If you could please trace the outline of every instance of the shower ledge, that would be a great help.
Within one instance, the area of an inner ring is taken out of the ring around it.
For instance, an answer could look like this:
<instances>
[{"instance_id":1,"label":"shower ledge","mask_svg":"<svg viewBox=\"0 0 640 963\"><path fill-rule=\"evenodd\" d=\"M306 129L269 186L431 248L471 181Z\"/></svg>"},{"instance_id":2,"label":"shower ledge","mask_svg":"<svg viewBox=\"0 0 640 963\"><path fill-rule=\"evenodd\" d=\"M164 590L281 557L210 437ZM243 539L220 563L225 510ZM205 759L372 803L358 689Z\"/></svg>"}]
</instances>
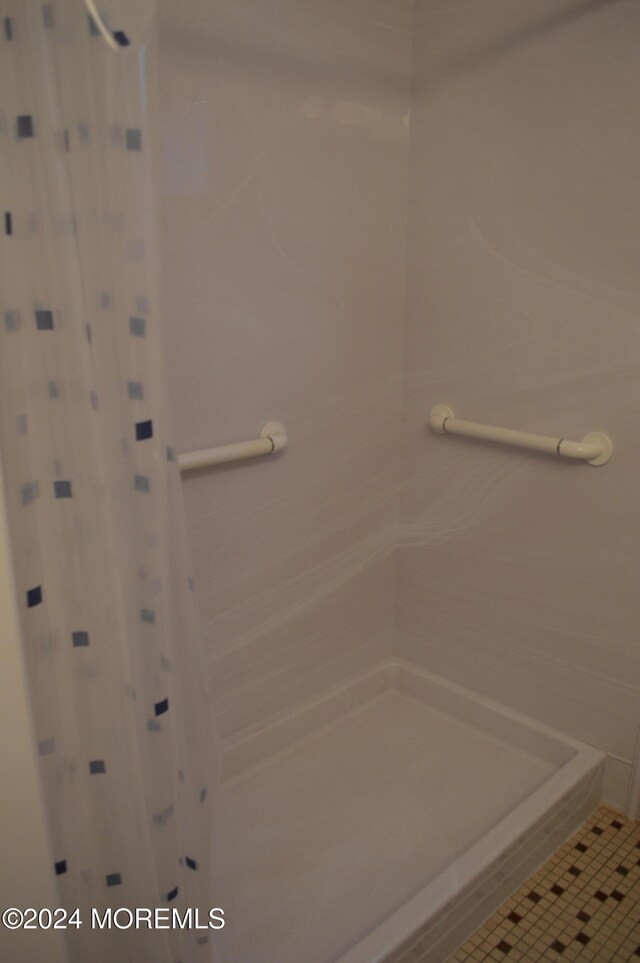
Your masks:
<instances>
[{"instance_id":1,"label":"shower ledge","mask_svg":"<svg viewBox=\"0 0 640 963\"><path fill-rule=\"evenodd\" d=\"M605 754L406 662L389 659L264 724L245 731L227 742L214 844L215 902L226 909L227 926L214 937L219 963L410 963L414 960L442 963L580 824L600 802Z\"/></svg>"}]
</instances>

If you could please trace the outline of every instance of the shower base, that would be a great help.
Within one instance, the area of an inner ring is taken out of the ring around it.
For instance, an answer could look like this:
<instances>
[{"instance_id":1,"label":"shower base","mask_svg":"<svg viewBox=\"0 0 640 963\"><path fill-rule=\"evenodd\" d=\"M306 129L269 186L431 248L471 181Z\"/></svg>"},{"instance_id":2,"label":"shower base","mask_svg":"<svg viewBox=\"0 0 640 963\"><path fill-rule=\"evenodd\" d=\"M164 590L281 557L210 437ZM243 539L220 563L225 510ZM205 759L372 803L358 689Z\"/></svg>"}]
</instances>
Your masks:
<instances>
[{"instance_id":1,"label":"shower base","mask_svg":"<svg viewBox=\"0 0 640 963\"><path fill-rule=\"evenodd\" d=\"M226 926L214 936L217 963L407 963L418 958L440 963L581 823L600 801L604 754L405 662L387 661L261 729L245 733L228 745L214 834L214 902L225 910Z\"/></svg>"}]
</instances>

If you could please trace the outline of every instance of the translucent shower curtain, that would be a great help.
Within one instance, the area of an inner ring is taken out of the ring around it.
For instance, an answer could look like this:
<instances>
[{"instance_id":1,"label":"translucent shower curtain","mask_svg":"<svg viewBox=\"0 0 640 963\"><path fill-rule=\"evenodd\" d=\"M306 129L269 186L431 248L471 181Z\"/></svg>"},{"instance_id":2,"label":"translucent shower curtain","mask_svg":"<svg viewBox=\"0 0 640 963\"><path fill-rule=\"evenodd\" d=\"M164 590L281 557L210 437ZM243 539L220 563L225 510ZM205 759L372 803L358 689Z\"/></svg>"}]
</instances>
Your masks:
<instances>
[{"instance_id":1,"label":"translucent shower curtain","mask_svg":"<svg viewBox=\"0 0 640 963\"><path fill-rule=\"evenodd\" d=\"M50 823L61 906L80 909L83 927L68 929L71 958L86 963L121 960L185 963L211 958L212 930L94 931L88 925L90 907L209 908L209 836L216 750L184 537L179 473L168 427L157 283L153 129L154 5L150 0L102 0L98 10L80 0L0 0L0 299L0 434L38 751Z\"/></svg>"}]
</instances>

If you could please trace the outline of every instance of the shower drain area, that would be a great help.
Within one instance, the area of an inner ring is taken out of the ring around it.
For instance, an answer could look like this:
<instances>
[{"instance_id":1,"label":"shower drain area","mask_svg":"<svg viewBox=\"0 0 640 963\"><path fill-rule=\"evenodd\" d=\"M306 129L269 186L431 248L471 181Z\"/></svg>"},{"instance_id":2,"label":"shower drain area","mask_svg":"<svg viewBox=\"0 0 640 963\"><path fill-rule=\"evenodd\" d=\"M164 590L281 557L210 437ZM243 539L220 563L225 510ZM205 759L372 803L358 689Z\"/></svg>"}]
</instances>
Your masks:
<instances>
[{"instance_id":1,"label":"shower drain area","mask_svg":"<svg viewBox=\"0 0 640 963\"><path fill-rule=\"evenodd\" d=\"M422 960L443 961L580 823L599 802L605 755L405 663L387 662L264 729L250 733L230 746L214 829L214 901L225 910L226 926L214 936L218 963L368 963L412 960L419 945Z\"/></svg>"}]
</instances>

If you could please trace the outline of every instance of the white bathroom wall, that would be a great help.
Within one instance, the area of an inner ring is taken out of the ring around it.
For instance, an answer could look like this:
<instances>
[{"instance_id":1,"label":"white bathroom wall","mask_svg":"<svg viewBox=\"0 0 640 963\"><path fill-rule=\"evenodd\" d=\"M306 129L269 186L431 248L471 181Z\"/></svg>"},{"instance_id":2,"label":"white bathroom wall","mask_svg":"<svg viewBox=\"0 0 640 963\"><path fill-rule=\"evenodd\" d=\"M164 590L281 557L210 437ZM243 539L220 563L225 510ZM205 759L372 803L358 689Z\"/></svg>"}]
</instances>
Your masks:
<instances>
[{"instance_id":1,"label":"white bathroom wall","mask_svg":"<svg viewBox=\"0 0 640 963\"><path fill-rule=\"evenodd\" d=\"M266 420L280 419L287 427L291 446L276 459L204 472L184 482L201 609L219 723L226 735L266 718L390 652L393 644L394 555L404 301L411 20L411 0L217 0L162 1L161 77L164 124L164 304L167 320L171 386L177 422L179 452L253 437Z\"/></svg>"},{"instance_id":2,"label":"white bathroom wall","mask_svg":"<svg viewBox=\"0 0 640 963\"><path fill-rule=\"evenodd\" d=\"M634 0L416 0L415 16L408 247L405 251L412 3L369 0L315 4L307 0L188 0L179 7L163 0L163 49L165 297L179 451L255 436L262 422L276 417L287 425L291 447L276 459L203 473L184 481L212 679L221 729L228 735L262 720L390 653L395 633L398 654L608 750L622 760L608 767L612 796L623 798L638 723L640 522L634 498L640 451L636 428L640 366L640 284L637 268L639 122L637 46L640 10ZM447 402L464 417L574 438L600 427L615 439L615 458L602 469L431 434L425 428L428 409ZM404 257L408 265L400 524L396 530L397 445L404 324ZM392 548L399 538L399 569Z\"/></svg>"},{"instance_id":3,"label":"white bathroom wall","mask_svg":"<svg viewBox=\"0 0 640 963\"><path fill-rule=\"evenodd\" d=\"M417 0L413 83L407 327L397 651L400 655L630 761L640 714L640 514L637 494L640 471L640 277L638 265L640 138L639 3L630 0ZM578 439L588 430L608 431L616 444L613 460L602 469L427 432L426 414L434 403L447 403L463 418ZM609 772L611 798L622 799L629 766L615 761Z\"/></svg>"}]
</instances>

